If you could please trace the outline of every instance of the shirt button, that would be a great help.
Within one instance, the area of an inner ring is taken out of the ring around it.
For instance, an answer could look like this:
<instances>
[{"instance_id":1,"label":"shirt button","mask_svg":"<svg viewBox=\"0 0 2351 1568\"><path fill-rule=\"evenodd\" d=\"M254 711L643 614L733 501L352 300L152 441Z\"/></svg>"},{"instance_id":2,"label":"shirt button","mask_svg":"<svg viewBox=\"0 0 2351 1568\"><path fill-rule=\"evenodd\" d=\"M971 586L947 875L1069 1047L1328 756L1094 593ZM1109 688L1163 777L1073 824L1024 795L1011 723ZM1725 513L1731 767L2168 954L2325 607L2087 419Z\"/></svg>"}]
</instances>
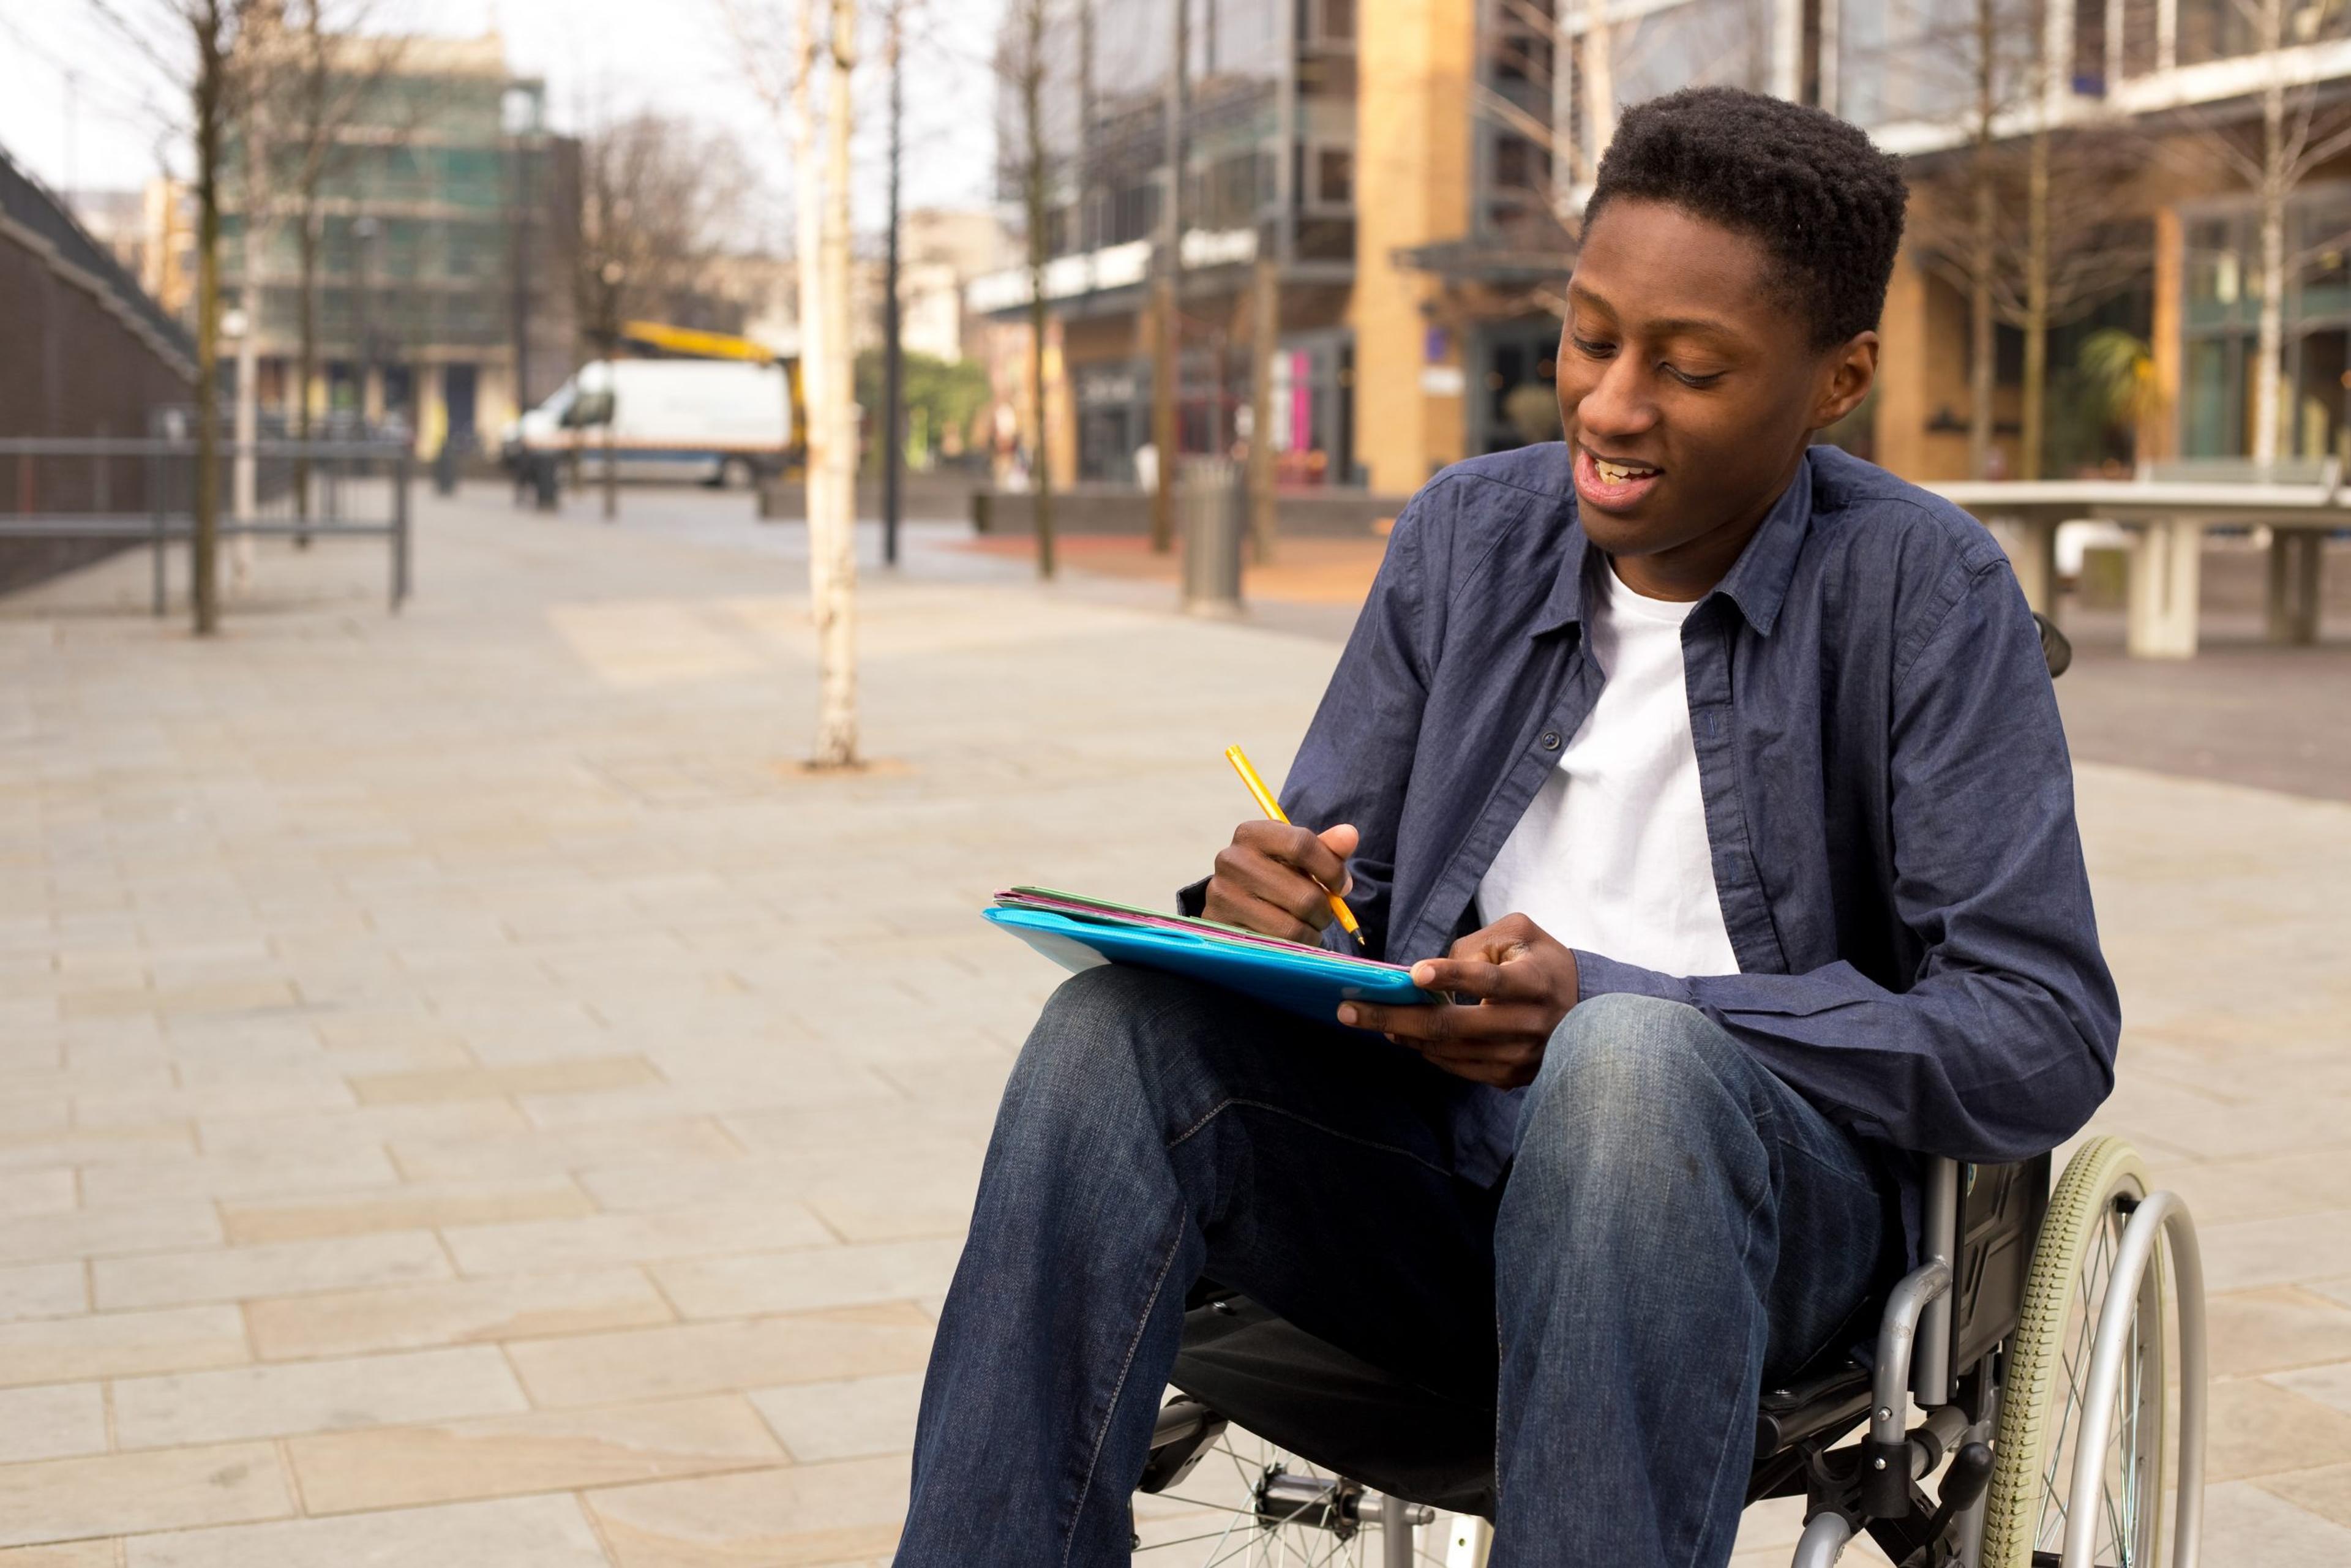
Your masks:
<instances>
[{"instance_id":1,"label":"shirt button","mask_svg":"<svg viewBox=\"0 0 2351 1568\"><path fill-rule=\"evenodd\" d=\"M1555 730L1547 730L1541 736L1541 747L1547 751L1557 751L1562 746L1562 736Z\"/></svg>"}]
</instances>

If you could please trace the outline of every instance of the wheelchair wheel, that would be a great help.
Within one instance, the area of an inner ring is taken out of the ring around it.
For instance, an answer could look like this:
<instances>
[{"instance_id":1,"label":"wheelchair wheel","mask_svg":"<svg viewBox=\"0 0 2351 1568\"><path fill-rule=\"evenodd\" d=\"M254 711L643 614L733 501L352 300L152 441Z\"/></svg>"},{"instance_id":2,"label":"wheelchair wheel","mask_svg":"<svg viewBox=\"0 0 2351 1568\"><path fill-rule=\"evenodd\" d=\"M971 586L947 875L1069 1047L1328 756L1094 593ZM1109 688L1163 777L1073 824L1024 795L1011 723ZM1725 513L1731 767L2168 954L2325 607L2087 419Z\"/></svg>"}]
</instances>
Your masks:
<instances>
[{"instance_id":1,"label":"wheelchair wheel","mask_svg":"<svg viewBox=\"0 0 2351 1568\"><path fill-rule=\"evenodd\" d=\"M2117 1137L2098 1137L2071 1159L2053 1193L2035 1247L2020 1321L2008 1344L1980 1562L1983 1568L2024 1568L2058 1560L2071 1514L2085 1507L2096 1510L2095 1562L2108 1568L2157 1568L2165 1531L2167 1430L2174 1424L2178 1371L2167 1334L2161 1252L2141 1273L2126 1323L2122 1366L2096 1496L2074 1496L2074 1479L2094 1353L2126 1222L2150 1189L2147 1173L2137 1152Z\"/></svg>"},{"instance_id":2,"label":"wheelchair wheel","mask_svg":"<svg viewBox=\"0 0 2351 1568\"><path fill-rule=\"evenodd\" d=\"M1382 1568L1397 1560L1387 1555L1381 1497L1236 1427L1226 1427L1183 1477L1156 1494L1138 1493L1134 1499L1135 1562L1144 1568ZM1419 1529L1410 1563L1442 1568L1447 1560L1439 1529ZM1428 1510L1415 1508L1416 1519L1428 1518Z\"/></svg>"}]
</instances>

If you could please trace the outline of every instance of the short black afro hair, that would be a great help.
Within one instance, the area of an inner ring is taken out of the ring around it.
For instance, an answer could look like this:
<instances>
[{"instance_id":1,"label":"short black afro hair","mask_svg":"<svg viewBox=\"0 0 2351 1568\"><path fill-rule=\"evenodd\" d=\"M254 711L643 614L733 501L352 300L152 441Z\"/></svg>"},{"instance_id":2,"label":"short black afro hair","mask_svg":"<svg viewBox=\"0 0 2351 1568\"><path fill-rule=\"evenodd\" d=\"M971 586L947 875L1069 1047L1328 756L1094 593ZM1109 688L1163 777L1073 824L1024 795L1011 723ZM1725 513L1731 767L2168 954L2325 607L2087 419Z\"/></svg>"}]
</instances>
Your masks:
<instances>
[{"instance_id":1,"label":"short black afro hair","mask_svg":"<svg viewBox=\"0 0 2351 1568\"><path fill-rule=\"evenodd\" d=\"M1627 110L1600 165L1585 214L1586 228L1612 199L1653 200L1758 237L1781 265L1788 298L1810 319L1813 346L1824 349L1877 326L1904 226L1907 191L1896 160L1876 148L1861 130L1820 110L1732 88L1699 86L1656 98Z\"/></svg>"}]
</instances>

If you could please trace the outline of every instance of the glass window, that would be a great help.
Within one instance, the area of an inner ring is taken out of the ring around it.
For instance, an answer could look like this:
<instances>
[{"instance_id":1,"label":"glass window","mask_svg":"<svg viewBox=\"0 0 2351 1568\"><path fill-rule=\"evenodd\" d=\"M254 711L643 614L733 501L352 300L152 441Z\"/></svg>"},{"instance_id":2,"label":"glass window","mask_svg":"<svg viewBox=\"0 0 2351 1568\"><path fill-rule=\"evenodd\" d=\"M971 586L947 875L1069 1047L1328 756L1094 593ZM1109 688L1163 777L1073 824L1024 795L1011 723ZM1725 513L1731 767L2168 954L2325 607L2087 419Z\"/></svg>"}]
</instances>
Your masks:
<instances>
[{"instance_id":1,"label":"glass window","mask_svg":"<svg viewBox=\"0 0 2351 1568\"><path fill-rule=\"evenodd\" d=\"M1615 103L1625 107L1690 85L1730 85L1761 91L1771 88L1773 7L1750 0L1691 0L1614 26L1610 43Z\"/></svg>"},{"instance_id":2,"label":"glass window","mask_svg":"<svg viewBox=\"0 0 2351 1568\"><path fill-rule=\"evenodd\" d=\"M2158 68L2160 0L2123 0L2122 36L2122 75L2126 78L2147 75Z\"/></svg>"},{"instance_id":3,"label":"glass window","mask_svg":"<svg viewBox=\"0 0 2351 1568\"><path fill-rule=\"evenodd\" d=\"M2178 0L2178 63L2184 66L2256 53L2261 47L2262 6L2243 5L2242 0ZM2289 47L2351 37L2351 20L2340 0L2283 0L2282 41Z\"/></svg>"},{"instance_id":4,"label":"glass window","mask_svg":"<svg viewBox=\"0 0 2351 1568\"><path fill-rule=\"evenodd\" d=\"M1353 203L1353 152L1347 149L1325 148L1317 151L1315 195L1318 203L1326 205L1345 205Z\"/></svg>"},{"instance_id":5,"label":"glass window","mask_svg":"<svg viewBox=\"0 0 2351 1568\"><path fill-rule=\"evenodd\" d=\"M1841 0L1836 59L1837 112L1858 125L1872 126L1914 121L1964 122L1972 113L1987 69L1996 107L2014 105L2028 89L2032 68L2035 0L1983 0L1991 9L1991 50L1987 59L1981 42L1979 5L1955 5L1947 0Z\"/></svg>"}]
</instances>

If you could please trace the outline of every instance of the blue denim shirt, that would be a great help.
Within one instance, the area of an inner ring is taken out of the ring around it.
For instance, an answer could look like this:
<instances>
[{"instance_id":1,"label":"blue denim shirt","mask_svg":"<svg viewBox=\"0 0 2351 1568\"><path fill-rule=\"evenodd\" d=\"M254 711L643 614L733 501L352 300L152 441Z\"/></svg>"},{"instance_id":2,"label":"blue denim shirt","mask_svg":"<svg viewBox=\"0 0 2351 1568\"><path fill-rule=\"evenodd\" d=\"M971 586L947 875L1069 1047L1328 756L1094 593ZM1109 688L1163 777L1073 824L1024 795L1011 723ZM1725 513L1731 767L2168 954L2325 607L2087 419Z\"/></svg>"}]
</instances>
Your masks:
<instances>
[{"instance_id":1,"label":"blue denim shirt","mask_svg":"<svg viewBox=\"0 0 2351 1568\"><path fill-rule=\"evenodd\" d=\"M2001 549L1980 524L1948 503L1834 448L1816 445L1729 574L1690 613L1683 632L1687 689L1716 883L1740 974L1688 978L1580 951L1581 996L1634 991L1699 1008L1834 1120L1888 1149L1997 1163L2046 1151L2077 1130L2111 1089L2119 1003L2099 946L2074 810L2070 761L2036 627ZM1377 579L1280 794L1295 821L1360 828L1351 900L1373 954L1403 962L1439 955L1481 920L1473 902L1480 879L1596 700L1605 676L1580 635L1604 559L1578 526L1567 448L1555 442L1465 462L1432 479L1398 519ZM1460 1131L1466 1172L1499 1173L1516 1130L1512 1097L1495 1091Z\"/></svg>"}]
</instances>

